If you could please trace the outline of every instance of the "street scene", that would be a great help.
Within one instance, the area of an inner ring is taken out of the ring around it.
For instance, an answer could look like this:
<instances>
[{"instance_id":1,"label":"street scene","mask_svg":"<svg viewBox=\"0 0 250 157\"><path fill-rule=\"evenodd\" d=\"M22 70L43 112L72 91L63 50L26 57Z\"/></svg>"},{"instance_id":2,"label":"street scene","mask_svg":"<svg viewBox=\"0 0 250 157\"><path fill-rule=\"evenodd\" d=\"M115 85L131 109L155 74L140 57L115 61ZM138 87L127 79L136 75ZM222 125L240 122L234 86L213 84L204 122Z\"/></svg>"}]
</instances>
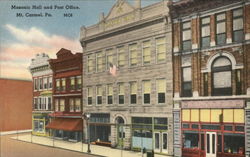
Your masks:
<instances>
[{"instance_id":1,"label":"street scene","mask_svg":"<svg viewBox=\"0 0 250 157\"><path fill-rule=\"evenodd\" d=\"M3 24L0 30L3 34L1 50L0 101L0 134L1 140L0 157L39 156L73 156L138 157L250 157L250 151L250 0L143 0L135 0L57 1L40 3L23 0L23 2L0 2L6 7L1 7L6 16L0 15Z\"/></svg>"}]
</instances>

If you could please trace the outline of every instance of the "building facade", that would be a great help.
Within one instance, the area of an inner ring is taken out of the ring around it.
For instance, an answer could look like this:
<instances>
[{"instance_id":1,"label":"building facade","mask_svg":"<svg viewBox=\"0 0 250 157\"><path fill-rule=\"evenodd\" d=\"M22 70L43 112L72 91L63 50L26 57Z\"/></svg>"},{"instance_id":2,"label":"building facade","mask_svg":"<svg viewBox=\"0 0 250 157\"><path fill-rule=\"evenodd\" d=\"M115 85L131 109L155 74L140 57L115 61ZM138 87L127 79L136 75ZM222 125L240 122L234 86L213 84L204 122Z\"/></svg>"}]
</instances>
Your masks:
<instances>
[{"instance_id":1,"label":"building facade","mask_svg":"<svg viewBox=\"0 0 250 157\"><path fill-rule=\"evenodd\" d=\"M227 1L217 0L212 1L206 0L202 1L196 0L175 1L170 5L173 24L173 58L174 80L174 156L191 157L238 157L249 156L250 151L249 138L249 122L250 118L249 114L250 96L250 2L247 0L231 0Z\"/></svg>"},{"instance_id":2,"label":"building facade","mask_svg":"<svg viewBox=\"0 0 250 157\"><path fill-rule=\"evenodd\" d=\"M53 72L53 109L54 109L52 114L50 114L51 119L50 123L45 127L52 130L52 134L55 138L60 139L76 142L82 140L82 131L83 127L82 116L82 53L78 53L74 54L69 50L62 48L57 53L57 59L50 59L49 63Z\"/></svg>"},{"instance_id":3,"label":"building facade","mask_svg":"<svg viewBox=\"0 0 250 157\"><path fill-rule=\"evenodd\" d=\"M32 118L32 134L34 135L45 136L49 136L49 130L44 127L49 123L49 115L52 111L52 71L49 64L48 60L50 59L48 55L41 53L42 54L37 54L34 59L31 60L31 63L29 67L30 73L32 74L33 86L33 97Z\"/></svg>"},{"instance_id":4,"label":"building facade","mask_svg":"<svg viewBox=\"0 0 250 157\"><path fill-rule=\"evenodd\" d=\"M172 97L172 79L172 40L170 19L167 5L168 1L164 1L142 8L140 0L136 0L133 6L124 0L118 0L107 15L101 14L99 23L88 27L82 27L80 40L83 50L83 111L91 113L90 122L90 141L99 144L104 144L119 148L127 149L140 150L145 147L148 150L152 150L156 153L173 155ZM85 135L87 130L85 128Z\"/></svg>"}]
</instances>

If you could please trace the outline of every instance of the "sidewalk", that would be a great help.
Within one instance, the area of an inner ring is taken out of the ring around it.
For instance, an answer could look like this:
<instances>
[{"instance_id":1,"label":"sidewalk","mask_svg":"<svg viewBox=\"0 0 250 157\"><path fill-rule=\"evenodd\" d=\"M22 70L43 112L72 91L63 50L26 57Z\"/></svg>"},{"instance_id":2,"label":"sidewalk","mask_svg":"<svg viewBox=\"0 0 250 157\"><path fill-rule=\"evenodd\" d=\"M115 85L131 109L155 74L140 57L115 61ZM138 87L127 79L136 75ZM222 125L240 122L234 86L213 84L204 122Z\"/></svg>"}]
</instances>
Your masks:
<instances>
[{"instance_id":1,"label":"sidewalk","mask_svg":"<svg viewBox=\"0 0 250 157\"><path fill-rule=\"evenodd\" d=\"M87 144L83 144L80 142L74 143L76 142L71 142L59 140L53 140L52 138L48 137L35 136L35 135L28 134L22 135L24 134L20 134L18 135L14 135L10 138L15 139L22 141L29 142L42 145L53 147L61 148L63 149L86 153L87 151ZM109 147L100 146L96 145L91 145L90 147L92 156L93 155L109 157L142 157L142 154L139 152L129 151L111 148ZM156 154L155 153L154 157L167 157L167 156ZM144 154L144 157L146 157L146 154Z\"/></svg>"}]
</instances>

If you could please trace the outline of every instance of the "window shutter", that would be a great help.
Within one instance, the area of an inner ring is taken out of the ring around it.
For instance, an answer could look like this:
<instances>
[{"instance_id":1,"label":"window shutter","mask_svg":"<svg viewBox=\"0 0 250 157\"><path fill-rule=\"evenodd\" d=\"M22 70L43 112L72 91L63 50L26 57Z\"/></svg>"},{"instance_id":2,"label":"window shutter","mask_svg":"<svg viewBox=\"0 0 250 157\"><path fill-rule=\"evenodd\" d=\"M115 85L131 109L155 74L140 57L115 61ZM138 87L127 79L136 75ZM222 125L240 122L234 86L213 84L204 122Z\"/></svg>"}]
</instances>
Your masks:
<instances>
[{"instance_id":1,"label":"window shutter","mask_svg":"<svg viewBox=\"0 0 250 157\"><path fill-rule=\"evenodd\" d=\"M131 82L130 87L130 91L131 89L130 93L133 94L137 94L137 83L135 82Z\"/></svg>"},{"instance_id":2,"label":"window shutter","mask_svg":"<svg viewBox=\"0 0 250 157\"><path fill-rule=\"evenodd\" d=\"M143 82L144 88L144 93L150 94L151 92L151 82L149 81L145 81Z\"/></svg>"},{"instance_id":3,"label":"window shutter","mask_svg":"<svg viewBox=\"0 0 250 157\"><path fill-rule=\"evenodd\" d=\"M165 93L166 91L166 80L164 79L161 79L157 80L157 89L158 93Z\"/></svg>"}]
</instances>

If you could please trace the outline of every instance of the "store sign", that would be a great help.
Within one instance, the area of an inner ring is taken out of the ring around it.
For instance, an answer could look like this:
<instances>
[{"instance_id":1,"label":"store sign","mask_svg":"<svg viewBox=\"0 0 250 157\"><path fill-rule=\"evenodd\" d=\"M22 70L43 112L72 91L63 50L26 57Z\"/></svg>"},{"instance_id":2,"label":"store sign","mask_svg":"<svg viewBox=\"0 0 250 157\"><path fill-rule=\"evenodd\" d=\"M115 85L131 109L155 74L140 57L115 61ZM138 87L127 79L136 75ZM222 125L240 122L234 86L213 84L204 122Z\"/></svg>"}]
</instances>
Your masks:
<instances>
[{"instance_id":1,"label":"store sign","mask_svg":"<svg viewBox=\"0 0 250 157\"><path fill-rule=\"evenodd\" d=\"M244 106L244 100L215 100L213 101L183 101L181 104L182 108L243 108Z\"/></svg>"}]
</instances>

